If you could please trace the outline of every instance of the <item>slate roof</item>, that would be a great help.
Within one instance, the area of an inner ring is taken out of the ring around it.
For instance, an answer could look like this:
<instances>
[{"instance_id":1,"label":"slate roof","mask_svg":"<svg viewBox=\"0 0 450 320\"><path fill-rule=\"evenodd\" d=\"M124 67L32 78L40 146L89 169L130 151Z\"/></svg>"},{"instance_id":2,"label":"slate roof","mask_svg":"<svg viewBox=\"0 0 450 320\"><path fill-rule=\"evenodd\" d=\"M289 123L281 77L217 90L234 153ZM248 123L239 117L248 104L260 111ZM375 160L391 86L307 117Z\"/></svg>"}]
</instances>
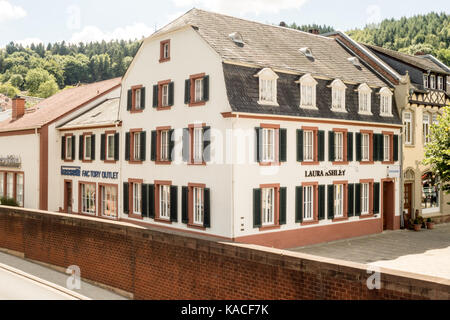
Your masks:
<instances>
[{"instance_id":1,"label":"slate roof","mask_svg":"<svg viewBox=\"0 0 450 320\"><path fill-rule=\"evenodd\" d=\"M394 117L380 117L380 102L379 89L373 89L372 94L372 111L373 115L362 115L358 114L359 104L357 89L359 85L352 85L346 84L347 88L346 93L346 105L347 113L335 112L331 111L332 97L330 85L333 80L327 80L315 79L318 83L316 88L317 92L317 104L318 110L313 110L300 108L300 93L299 84L294 82L299 79L300 76L283 73L277 73L279 77L277 84L277 94L279 106L267 106L258 104L259 96L259 79L254 76L260 69L246 67L224 63L223 66L228 98L232 109L235 112L253 113L271 115L282 115L304 117L310 118L333 119L394 124L402 124L400 119L394 97L392 107Z\"/></svg>"},{"instance_id":2,"label":"slate roof","mask_svg":"<svg viewBox=\"0 0 450 320\"><path fill-rule=\"evenodd\" d=\"M112 98L114 99L109 99L101 103L97 106L88 111L65 124L59 127L60 129L84 127L89 126L94 126L113 125L119 121L119 112L120 98Z\"/></svg>"},{"instance_id":3,"label":"slate roof","mask_svg":"<svg viewBox=\"0 0 450 320\"><path fill-rule=\"evenodd\" d=\"M411 55L392 50L372 45L365 44L361 44L370 50L378 52L384 54L393 58L427 71L429 70L434 72L447 74L450 75L450 74L447 70L443 68L438 64L434 62L426 55L416 56Z\"/></svg>"},{"instance_id":4,"label":"slate roof","mask_svg":"<svg viewBox=\"0 0 450 320\"><path fill-rule=\"evenodd\" d=\"M0 123L0 132L20 130L34 128L39 128L74 110L101 95L115 88L120 86L121 78L117 78L113 79L80 86L79 87L63 90L49 98L42 101L35 106L34 106L32 110L27 110L24 116L15 121L9 119Z\"/></svg>"},{"instance_id":5,"label":"slate roof","mask_svg":"<svg viewBox=\"0 0 450 320\"><path fill-rule=\"evenodd\" d=\"M193 27L198 33L220 56L224 61L232 61L289 71L301 74L310 73L314 75L360 83L367 83L372 86L387 86L384 82L364 65L360 68L356 68L347 58L354 57L338 43L335 39L287 28L264 24L197 9L193 9L184 15L156 32L150 37L155 37L164 33L189 25ZM238 32L242 35L245 45L240 47L230 39L229 34ZM310 48L315 58L313 62L298 50L305 47Z\"/></svg>"}]
</instances>

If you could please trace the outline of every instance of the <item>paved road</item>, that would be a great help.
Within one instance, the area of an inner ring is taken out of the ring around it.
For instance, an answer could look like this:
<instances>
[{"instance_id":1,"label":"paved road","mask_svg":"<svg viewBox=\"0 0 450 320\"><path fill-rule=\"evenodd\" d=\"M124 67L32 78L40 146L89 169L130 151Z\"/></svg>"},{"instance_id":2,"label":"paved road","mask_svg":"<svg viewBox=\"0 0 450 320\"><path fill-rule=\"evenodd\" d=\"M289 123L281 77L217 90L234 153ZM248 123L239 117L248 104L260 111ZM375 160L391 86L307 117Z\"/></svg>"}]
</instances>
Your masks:
<instances>
[{"instance_id":1,"label":"paved road","mask_svg":"<svg viewBox=\"0 0 450 320\"><path fill-rule=\"evenodd\" d=\"M0 272L0 299L17 299L22 300L33 299L44 300L48 298L52 300L55 299L64 299L59 292L54 292L36 287L36 283L28 281L5 270L5 272ZM52 286L66 288L67 280L69 275L62 273L41 265L1 252L0 253L0 266L2 265L6 268L12 269L23 273L28 277L35 277L41 282L49 282ZM74 294L80 296L76 298L85 297L95 300L125 300L126 298L111 291L99 287L81 280L81 289L74 289Z\"/></svg>"},{"instance_id":2,"label":"paved road","mask_svg":"<svg viewBox=\"0 0 450 320\"><path fill-rule=\"evenodd\" d=\"M450 279L450 224L445 224L441 225L437 225L435 230L424 230L417 232L405 230L385 232L381 234L323 244L291 249L293 251L331 258L339 259L404 271Z\"/></svg>"}]
</instances>

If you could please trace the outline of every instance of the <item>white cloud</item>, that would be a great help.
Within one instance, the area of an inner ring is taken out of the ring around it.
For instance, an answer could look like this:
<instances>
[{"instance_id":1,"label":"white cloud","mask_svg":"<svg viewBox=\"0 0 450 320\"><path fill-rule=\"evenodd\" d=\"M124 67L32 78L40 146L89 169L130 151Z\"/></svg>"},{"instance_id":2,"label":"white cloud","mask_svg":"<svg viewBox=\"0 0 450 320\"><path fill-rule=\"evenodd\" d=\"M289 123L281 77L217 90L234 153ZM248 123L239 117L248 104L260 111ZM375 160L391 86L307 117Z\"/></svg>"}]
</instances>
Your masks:
<instances>
[{"instance_id":1,"label":"white cloud","mask_svg":"<svg viewBox=\"0 0 450 320\"><path fill-rule=\"evenodd\" d=\"M223 13L238 15L244 15L248 13L252 13L258 15L262 13L277 13L282 10L293 9L298 9L310 0L276 0L278 1L270 0L173 0L174 4L179 7L202 7L208 10Z\"/></svg>"},{"instance_id":2,"label":"white cloud","mask_svg":"<svg viewBox=\"0 0 450 320\"><path fill-rule=\"evenodd\" d=\"M117 28L110 32L104 32L99 28L95 26L88 26L84 27L81 31L73 34L70 40L71 43L88 42L102 41L103 40L107 41L119 39L120 40L126 40L130 39L132 40L150 36L155 30L142 23L135 23L135 24L128 26Z\"/></svg>"},{"instance_id":3,"label":"white cloud","mask_svg":"<svg viewBox=\"0 0 450 320\"><path fill-rule=\"evenodd\" d=\"M380 6L376 5L371 5L367 7L366 12L367 16L368 16L367 20L367 24L376 24L382 21L381 9Z\"/></svg>"},{"instance_id":4,"label":"white cloud","mask_svg":"<svg viewBox=\"0 0 450 320\"><path fill-rule=\"evenodd\" d=\"M5 0L0 0L0 23L6 21L18 19L25 17L27 14L25 10L21 7L12 5L12 4Z\"/></svg>"},{"instance_id":5,"label":"white cloud","mask_svg":"<svg viewBox=\"0 0 450 320\"><path fill-rule=\"evenodd\" d=\"M32 45L30 44L35 44L43 43L43 41L41 39L37 38L26 38L26 39L14 41L16 44L20 44L25 47Z\"/></svg>"}]
</instances>

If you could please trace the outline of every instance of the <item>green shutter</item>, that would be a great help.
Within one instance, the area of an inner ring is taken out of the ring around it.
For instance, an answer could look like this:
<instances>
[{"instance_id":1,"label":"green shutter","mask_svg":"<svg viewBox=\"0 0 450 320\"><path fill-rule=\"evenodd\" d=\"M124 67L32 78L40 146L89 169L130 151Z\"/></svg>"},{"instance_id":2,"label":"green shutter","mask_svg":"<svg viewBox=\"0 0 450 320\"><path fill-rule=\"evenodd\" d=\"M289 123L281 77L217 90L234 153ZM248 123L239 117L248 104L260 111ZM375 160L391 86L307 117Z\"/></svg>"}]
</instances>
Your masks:
<instances>
[{"instance_id":1,"label":"green shutter","mask_svg":"<svg viewBox=\"0 0 450 320\"><path fill-rule=\"evenodd\" d=\"M154 219L155 215L155 185L151 184L149 185L148 186L148 217Z\"/></svg>"},{"instance_id":2,"label":"green shutter","mask_svg":"<svg viewBox=\"0 0 450 320\"><path fill-rule=\"evenodd\" d=\"M394 157L393 161L395 162L399 161L399 137L398 135L394 135L394 139L393 152Z\"/></svg>"},{"instance_id":3,"label":"green shutter","mask_svg":"<svg viewBox=\"0 0 450 320\"><path fill-rule=\"evenodd\" d=\"M383 134L379 134L378 153L378 161L383 161L384 159L384 136Z\"/></svg>"},{"instance_id":4,"label":"green shutter","mask_svg":"<svg viewBox=\"0 0 450 320\"><path fill-rule=\"evenodd\" d=\"M204 102L209 101L209 93L210 89L209 84L210 81L208 80L210 79L209 75L208 75L204 77L203 82L203 100L206 101Z\"/></svg>"},{"instance_id":5,"label":"green shutter","mask_svg":"<svg viewBox=\"0 0 450 320\"><path fill-rule=\"evenodd\" d=\"M334 185L328 185L328 195L327 193L328 201L328 219L334 219Z\"/></svg>"},{"instance_id":6,"label":"green shutter","mask_svg":"<svg viewBox=\"0 0 450 320\"><path fill-rule=\"evenodd\" d=\"M378 134L374 134L373 137L373 153L372 151L373 157L373 161L379 161L379 136Z\"/></svg>"},{"instance_id":7,"label":"green shutter","mask_svg":"<svg viewBox=\"0 0 450 320\"><path fill-rule=\"evenodd\" d=\"M125 183L127 182L123 183L123 213L128 214L129 214L129 183Z\"/></svg>"},{"instance_id":8,"label":"green shutter","mask_svg":"<svg viewBox=\"0 0 450 320\"><path fill-rule=\"evenodd\" d=\"M333 131L329 131L329 145L328 143L329 149L329 161L331 162L335 162L335 132Z\"/></svg>"},{"instance_id":9,"label":"green shutter","mask_svg":"<svg viewBox=\"0 0 450 320\"><path fill-rule=\"evenodd\" d=\"M348 132L347 137L347 161L352 162L353 160L353 155L354 153L353 148L354 150L353 141L353 134L352 132Z\"/></svg>"},{"instance_id":10,"label":"green shutter","mask_svg":"<svg viewBox=\"0 0 450 320\"><path fill-rule=\"evenodd\" d=\"M168 90L169 88L169 93L168 102L169 106L173 106L174 104L174 82L170 82L172 83L169 83Z\"/></svg>"},{"instance_id":11,"label":"green shutter","mask_svg":"<svg viewBox=\"0 0 450 320\"><path fill-rule=\"evenodd\" d=\"M374 183L373 188L374 186L374 190L373 194L374 198L373 205L373 213L376 214L380 213L380 183Z\"/></svg>"},{"instance_id":12,"label":"green shutter","mask_svg":"<svg viewBox=\"0 0 450 320\"><path fill-rule=\"evenodd\" d=\"M61 160L65 160L66 146L66 137L64 136L62 137L61 150Z\"/></svg>"},{"instance_id":13,"label":"green shutter","mask_svg":"<svg viewBox=\"0 0 450 320\"><path fill-rule=\"evenodd\" d=\"M210 202L210 189L206 188L204 190L204 227L206 228L210 228L211 226L211 221Z\"/></svg>"},{"instance_id":14,"label":"green shutter","mask_svg":"<svg viewBox=\"0 0 450 320\"><path fill-rule=\"evenodd\" d=\"M296 223L301 223L303 220L303 188L302 186L298 186L297 188L296 186L295 199L295 205L296 219Z\"/></svg>"},{"instance_id":15,"label":"green shutter","mask_svg":"<svg viewBox=\"0 0 450 320\"><path fill-rule=\"evenodd\" d=\"M325 132L323 131L319 131L318 134L318 161L321 162L325 161Z\"/></svg>"},{"instance_id":16,"label":"green shutter","mask_svg":"<svg viewBox=\"0 0 450 320\"><path fill-rule=\"evenodd\" d=\"M177 222L178 220L178 187L176 186L171 186L170 189L170 220L173 222Z\"/></svg>"},{"instance_id":17,"label":"green shutter","mask_svg":"<svg viewBox=\"0 0 450 320\"><path fill-rule=\"evenodd\" d=\"M142 206L142 217L149 217L149 208L148 189L148 185L146 184L142 184L141 187Z\"/></svg>"},{"instance_id":18,"label":"green shutter","mask_svg":"<svg viewBox=\"0 0 450 320\"><path fill-rule=\"evenodd\" d=\"M144 86L142 89L141 87L141 109L144 110L146 105L146 90Z\"/></svg>"},{"instance_id":19,"label":"green shutter","mask_svg":"<svg viewBox=\"0 0 450 320\"><path fill-rule=\"evenodd\" d=\"M279 220L279 224L281 225L285 225L287 221L287 189L286 187L282 187L281 189L280 187L279 198L279 207L280 205L279 211L280 215Z\"/></svg>"},{"instance_id":20,"label":"green shutter","mask_svg":"<svg viewBox=\"0 0 450 320\"><path fill-rule=\"evenodd\" d=\"M206 163L211 161L211 145L210 147L211 141L211 127L204 127L203 130L203 159Z\"/></svg>"},{"instance_id":21,"label":"green shutter","mask_svg":"<svg viewBox=\"0 0 450 320\"><path fill-rule=\"evenodd\" d=\"M326 202L325 191L325 185L319 185L318 192L318 214L319 220L324 220L325 218L325 206Z\"/></svg>"},{"instance_id":22,"label":"green shutter","mask_svg":"<svg viewBox=\"0 0 450 320\"><path fill-rule=\"evenodd\" d=\"M362 158L362 138L361 133L356 133L356 160L357 162L361 162Z\"/></svg>"},{"instance_id":23,"label":"green shutter","mask_svg":"<svg viewBox=\"0 0 450 320\"><path fill-rule=\"evenodd\" d=\"M349 184L348 187L348 217L353 217L354 215L354 193L355 185L353 184Z\"/></svg>"},{"instance_id":24,"label":"green shutter","mask_svg":"<svg viewBox=\"0 0 450 320\"><path fill-rule=\"evenodd\" d=\"M70 160L75 160L76 146L76 140L74 135L72 138L72 159Z\"/></svg>"},{"instance_id":25,"label":"green shutter","mask_svg":"<svg viewBox=\"0 0 450 320\"><path fill-rule=\"evenodd\" d=\"M298 129L297 132L297 162L303 162L304 158L303 138L303 130Z\"/></svg>"},{"instance_id":26,"label":"green shutter","mask_svg":"<svg viewBox=\"0 0 450 320\"><path fill-rule=\"evenodd\" d=\"M96 156L96 135L92 135L91 138L91 160L95 160Z\"/></svg>"},{"instance_id":27,"label":"green shutter","mask_svg":"<svg viewBox=\"0 0 450 320\"><path fill-rule=\"evenodd\" d=\"M104 161L106 156L106 134L101 134L101 145L100 160Z\"/></svg>"},{"instance_id":28,"label":"green shutter","mask_svg":"<svg viewBox=\"0 0 450 320\"><path fill-rule=\"evenodd\" d=\"M262 220L261 201L261 189L253 189L253 227L256 228L260 228L262 225Z\"/></svg>"},{"instance_id":29,"label":"green shutter","mask_svg":"<svg viewBox=\"0 0 450 320\"><path fill-rule=\"evenodd\" d=\"M85 159L83 159L84 149L83 151L84 143L84 137L85 136L81 135L79 137L79 160L81 161Z\"/></svg>"},{"instance_id":30,"label":"green shutter","mask_svg":"<svg viewBox=\"0 0 450 320\"><path fill-rule=\"evenodd\" d=\"M154 85L153 88L153 105L152 103L153 108L157 108L158 106L159 99L158 92L158 85Z\"/></svg>"},{"instance_id":31,"label":"green shutter","mask_svg":"<svg viewBox=\"0 0 450 320\"><path fill-rule=\"evenodd\" d=\"M157 155L157 131L152 131L151 134L151 161L156 161Z\"/></svg>"},{"instance_id":32,"label":"green shutter","mask_svg":"<svg viewBox=\"0 0 450 320\"><path fill-rule=\"evenodd\" d=\"M182 153L183 161L185 162L189 162L190 152L190 138L189 140L190 131L188 128L184 128L186 129L183 129L183 133L182 142L183 142L182 149Z\"/></svg>"},{"instance_id":33,"label":"green shutter","mask_svg":"<svg viewBox=\"0 0 450 320\"><path fill-rule=\"evenodd\" d=\"M170 161L174 161L175 159L174 151L175 145L175 138L174 133L175 135L175 129L174 131L173 129L169 131L169 157Z\"/></svg>"},{"instance_id":34,"label":"green shutter","mask_svg":"<svg viewBox=\"0 0 450 320\"><path fill-rule=\"evenodd\" d=\"M279 161L282 162L286 162L287 160L287 129L280 129L279 132Z\"/></svg>"},{"instance_id":35,"label":"green shutter","mask_svg":"<svg viewBox=\"0 0 450 320\"><path fill-rule=\"evenodd\" d=\"M185 104L190 104L190 87L191 83L190 79L186 80L185 81L185 96L184 100Z\"/></svg>"},{"instance_id":36,"label":"green shutter","mask_svg":"<svg viewBox=\"0 0 450 320\"><path fill-rule=\"evenodd\" d=\"M182 223L187 224L189 223L188 212L188 208L189 204L188 203L189 195L189 191L188 187L183 186L182 189Z\"/></svg>"},{"instance_id":37,"label":"green shutter","mask_svg":"<svg viewBox=\"0 0 450 320\"><path fill-rule=\"evenodd\" d=\"M130 160L130 132L126 132L125 147L125 160L128 161Z\"/></svg>"},{"instance_id":38,"label":"green shutter","mask_svg":"<svg viewBox=\"0 0 450 320\"><path fill-rule=\"evenodd\" d=\"M361 216L361 184L355 184L355 215L357 216Z\"/></svg>"},{"instance_id":39,"label":"green shutter","mask_svg":"<svg viewBox=\"0 0 450 320\"><path fill-rule=\"evenodd\" d=\"M146 159L146 132L144 131L140 133L141 138L140 143L140 161L145 161Z\"/></svg>"},{"instance_id":40,"label":"green shutter","mask_svg":"<svg viewBox=\"0 0 450 320\"><path fill-rule=\"evenodd\" d=\"M255 153L256 151L255 159L256 157L256 162L261 162L262 158L262 128L257 127L255 128L256 134L256 144L255 146L256 150Z\"/></svg>"},{"instance_id":41,"label":"green shutter","mask_svg":"<svg viewBox=\"0 0 450 320\"><path fill-rule=\"evenodd\" d=\"M132 95L133 91L130 89L129 91L128 89L127 100L127 111L130 111L132 108Z\"/></svg>"},{"instance_id":42,"label":"green shutter","mask_svg":"<svg viewBox=\"0 0 450 320\"><path fill-rule=\"evenodd\" d=\"M120 137L119 133L115 133L114 140L114 157L115 161L119 161L119 151Z\"/></svg>"}]
</instances>

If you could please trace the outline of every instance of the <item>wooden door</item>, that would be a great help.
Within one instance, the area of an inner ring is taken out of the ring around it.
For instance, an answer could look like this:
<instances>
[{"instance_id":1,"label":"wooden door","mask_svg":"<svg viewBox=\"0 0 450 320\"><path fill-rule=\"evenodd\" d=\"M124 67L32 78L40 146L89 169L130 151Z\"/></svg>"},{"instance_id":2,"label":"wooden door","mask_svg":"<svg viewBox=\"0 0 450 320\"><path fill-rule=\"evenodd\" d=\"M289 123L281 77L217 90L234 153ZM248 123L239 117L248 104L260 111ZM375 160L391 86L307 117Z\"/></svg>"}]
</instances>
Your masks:
<instances>
[{"instance_id":1,"label":"wooden door","mask_svg":"<svg viewBox=\"0 0 450 320\"><path fill-rule=\"evenodd\" d=\"M64 194L64 212L67 213L72 213L72 181L65 181Z\"/></svg>"},{"instance_id":2,"label":"wooden door","mask_svg":"<svg viewBox=\"0 0 450 320\"><path fill-rule=\"evenodd\" d=\"M412 216L412 210L413 212L412 203L412 185L410 182L409 184L405 184L404 189L404 210L407 215Z\"/></svg>"}]
</instances>

